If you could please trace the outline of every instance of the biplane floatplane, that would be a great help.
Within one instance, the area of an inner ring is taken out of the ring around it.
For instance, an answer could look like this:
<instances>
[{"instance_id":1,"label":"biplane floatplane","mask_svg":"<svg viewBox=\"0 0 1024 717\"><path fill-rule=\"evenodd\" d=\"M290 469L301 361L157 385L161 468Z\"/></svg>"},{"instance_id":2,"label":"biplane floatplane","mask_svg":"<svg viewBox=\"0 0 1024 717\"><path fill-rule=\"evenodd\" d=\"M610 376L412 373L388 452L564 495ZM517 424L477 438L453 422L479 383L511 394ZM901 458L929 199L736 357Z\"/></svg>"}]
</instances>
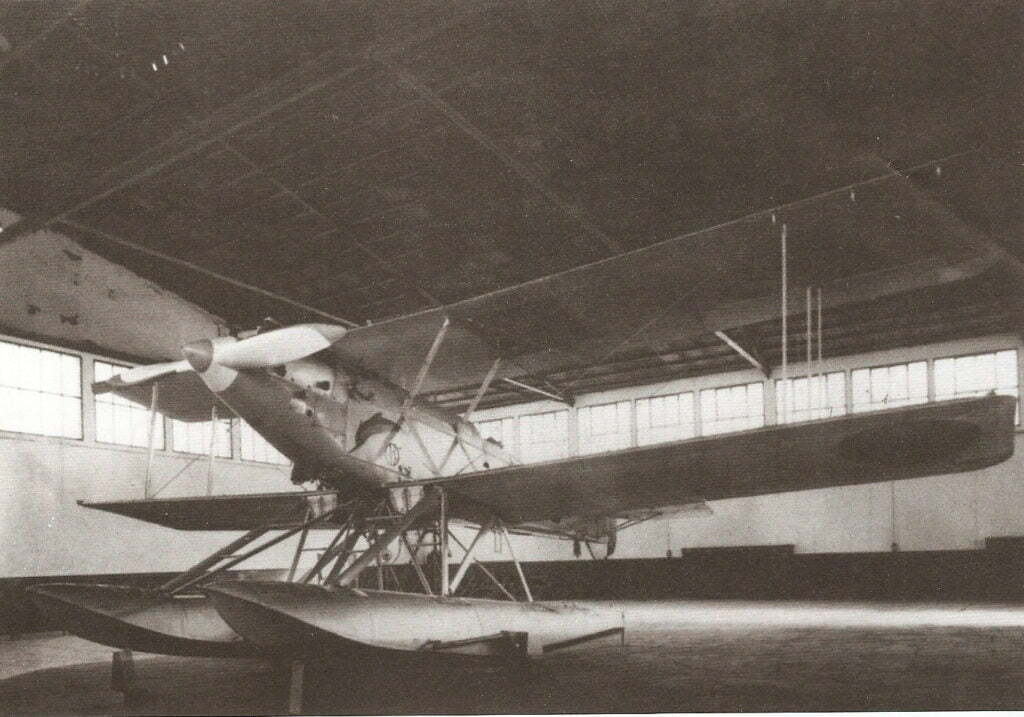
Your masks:
<instances>
[{"instance_id":1,"label":"biplane floatplane","mask_svg":"<svg viewBox=\"0 0 1024 717\"><path fill-rule=\"evenodd\" d=\"M509 530L614 545L616 531L632 523L706 501L977 470L1012 456L1015 398L994 395L912 406L671 442L527 465L516 464L499 443L482 436L468 418L495 380L523 385L570 363L575 352L591 357L611 356L642 328L649 338L677 337L749 324L782 313L744 295L692 261L693 246L667 257L658 245L633 256L626 272L617 259L436 309L361 327L305 324L189 343L181 361L132 368L94 387L97 392L113 392L182 421L208 421L215 406L242 418L294 463L292 480L316 489L272 494L153 499L84 505L179 530L241 531L245 534L155 590L100 585L52 584L33 587L34 599L71 631L102 644L166 654L230 656L313 649L349 654L368 651L487 655L542 654L600 637L623 635L622 616L587 607L534 602L521 566L512 554L520 584L507 587L473 557L485 534L508 541ZM259 551L294 536L299 544L286 581L218 581L217 577ZM830 290L830 306L906 289L936 273L955 277L955 267L914 265L901 277L873 275ZM358 579L397 543L406 549L423 593L364 589ZM495 582L509 600L468 599L456 596L473 566ZM479 385L467 412L457 416L423 396ZM449 565L450 520L478 527L458 566ZM334 531L309 568L297 570L310 531ZM716 235L703 251L711 262L726 263L743 249ZM523 308L544 300L551 321L540 327ZM420 565L424 546L433 546L436 566ZM614 297L627 286L633 299L623 305Z\"/></svg>"}]
</instances>

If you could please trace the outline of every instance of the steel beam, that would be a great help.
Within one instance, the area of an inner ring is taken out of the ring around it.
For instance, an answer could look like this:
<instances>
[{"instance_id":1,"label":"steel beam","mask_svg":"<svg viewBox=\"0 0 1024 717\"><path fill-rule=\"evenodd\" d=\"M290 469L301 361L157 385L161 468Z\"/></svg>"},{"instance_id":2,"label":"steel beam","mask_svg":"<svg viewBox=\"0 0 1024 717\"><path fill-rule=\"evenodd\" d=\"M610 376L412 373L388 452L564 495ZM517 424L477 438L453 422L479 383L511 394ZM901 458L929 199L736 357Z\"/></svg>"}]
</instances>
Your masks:
<instances>
[{"instance_id":1,"label":"steel beam","mask_svg":"<svg viewBox=\"0 0 1024 717\"><path fill-rule=\"evenodd\" d=\"M714 334L722 341L761 372L766 377L770 377L770 367L767 363L760 359L751 351L747 350L723 331L715 331Z\"/></svg>"},{"instance_id":2,"label":"steel beam","mask_svg":"<svg viewBox=\"0 0 1024 717\"><path fill-rule=\"evenodd\" d=\"M571 406L573 403L569 398L547 390L510 378L505 377L502 381L518 389L536 394Z\"/></svg>"}]
</instances>

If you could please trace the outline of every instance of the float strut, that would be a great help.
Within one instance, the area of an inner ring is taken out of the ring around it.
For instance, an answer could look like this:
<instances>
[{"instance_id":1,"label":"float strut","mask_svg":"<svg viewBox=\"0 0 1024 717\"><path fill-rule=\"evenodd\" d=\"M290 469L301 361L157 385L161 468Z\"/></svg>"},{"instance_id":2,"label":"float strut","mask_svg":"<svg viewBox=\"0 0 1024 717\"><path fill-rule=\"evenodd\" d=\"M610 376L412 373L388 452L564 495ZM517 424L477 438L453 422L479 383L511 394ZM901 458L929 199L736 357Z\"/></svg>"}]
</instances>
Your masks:
<instances>
[{"instance_id":1,"label":"float strut","mask_svg":"<svg viewBox=\"0 0 1024 717\"><path fill-rule=\"evenodd\" d=\"M440 593L442 597L447 597L450 593L450 582L448 548L449 544L448 537L448 529L447 500L446 495L443 490L439 492L440 511L439 522L439 543L441 574L441 582Z\"/></svg>"},{"instance_id":2,"label":"float strut","mask_svg":"<svg viewBox=\"0 0 1024 717\"><path fill-rule=\"evenodd\" d=\"M488 523L481 526L471 542L461 563L450 585L450 593L455 595L463 579L474 560L474 556L475 550L481 539L490 528L492 524Z\"/></svg>"},{"instance_id":3,"label":"float strut","mask_svg":"<svg viewBox=\"0 0 1024 717\"><path fill-rule=\"evenodd\" d=\"M503 522L498 524L508 545L512 559L524 590L526 596L527 602L533 602L532 594L520 563L515 555L510 536Z\"/></svg>"},{"instance_id":4,"label":"float strut","mask_svg":"<svg viewBox=\"0 0 1024 717\"><path fill-rule=\"evenodd\" d=\"M340 586L350 586L357 580L361 572L375 561L378 555L420 518L425 514L436 508L440 499L440 491L430 490L425 493L418 503L406 513L378 539L373 542L348 568L343 571L337 579L336 584Z\"/></svg>"}]
</instances>

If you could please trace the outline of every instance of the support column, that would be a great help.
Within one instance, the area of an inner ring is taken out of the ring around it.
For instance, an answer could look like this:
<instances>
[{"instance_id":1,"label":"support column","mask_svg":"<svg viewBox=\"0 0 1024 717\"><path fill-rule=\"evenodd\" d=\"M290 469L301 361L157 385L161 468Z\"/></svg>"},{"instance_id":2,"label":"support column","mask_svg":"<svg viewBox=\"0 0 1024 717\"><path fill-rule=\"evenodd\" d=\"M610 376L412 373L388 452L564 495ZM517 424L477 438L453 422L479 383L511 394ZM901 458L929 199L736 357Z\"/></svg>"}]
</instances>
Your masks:
<instances>
[{"instance_id":1,"label":"support column","mask_svg":"<svg viewBox=\"0 0 1024 717\"><path fill-rule=\"evenodd\" d=\"M148 449L147 462L144 487L144 498L150 498L152 491L152 469L155 451L155 433L157 417L158 394L159 388L157 382L154 382L151 391L151 399L149 429L148 440Z\"/></svg>"},{"instance_id":2,"label":"support column","mask_svg":"<svg viewBox=\"0 0 1024 717\"><path fill-rule=\"evenodd\" d=\"M126 705L131 703L135 689L135 676L132 650L120 650L112 654L111 677L111 686L113 690L122 693L124 701Z\"/></svg>"},{"instance_id":3,"label":"support column","mask_svg":"<svg viewBox=\"0 0 1024 717\"><path fill-rule=\"evenodd\" d=\"M287 713L290 715L300 715L304 713L303 708L303 698L305 678L305 663L300 660L294 660L288 666L288 684Z\"/></svg>"},{"instance_id":4,"label":"support column","mask_svg":"<svg viewBox=\"0 0 1024 717\"><path fill-rule=\"evenodd\" d=\"M207 496L211 496L213 492L214 468L216 449L217 413L216 403L211 407L211 435L209 449L209 460L207 482L206 492Z\"/></svg>"},{"instance_id":5,"label":"support column","mask_svg":"<svg viewBox=\"0 0 1024 717\"><path fill-rule=\"evenodd\" d=\"M447 497L443 490L440 490L439 539L440 561L441 570L440 593L442 597L446 597L450 594L449 573L448 540L448 532Z\"/></svg>"}]
</instances>

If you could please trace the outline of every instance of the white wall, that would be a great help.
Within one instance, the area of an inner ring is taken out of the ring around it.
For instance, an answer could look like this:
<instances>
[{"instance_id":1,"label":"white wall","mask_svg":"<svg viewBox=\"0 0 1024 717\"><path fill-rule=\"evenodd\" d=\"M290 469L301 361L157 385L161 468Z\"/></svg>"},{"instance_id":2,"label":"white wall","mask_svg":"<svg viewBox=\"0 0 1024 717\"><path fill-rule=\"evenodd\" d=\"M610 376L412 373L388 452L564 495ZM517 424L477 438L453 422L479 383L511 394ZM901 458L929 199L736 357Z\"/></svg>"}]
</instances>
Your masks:
<instances>
[{"instance_id":1,"label":"white wall","mask_svg":"<svg viewBox=\"0 0 1024 717\"><path fill-rule=\"evenodd\" d=\"M237 536L233 533L199 533L176 531L76 505L77 500L93 501L141 499L147 459L145 449L116 448L79 441L4 434L0 443L0 577L77 574L159 572L183 569ZM215 464L215 492L251 493L288 490L291 486L286 472L277 467L223 460ZM207 462L200 458L160 495L203 495L206 486ZM156 455L153 471L159 486L187 464L191 457L164 453ZM286 550L259 556L245 567L282 567L291 556Z\"/></svg>"},{"instance_id":2,"label":"white wall","mask_svg":"<svg viewBox=\"0 0 1024 717\"><path fill-rule=\"evenodd\" d=\"M172 572L189 566L236 537L236 533L182 532L78 506L77 501L135 500L143 497L148 455L147 449L96 443L91 389L92 358L102 358L78 351L66 351L82 357L83 387L83 440L74 440L0 431L0 578L76 574ZM213 470L215 493L244 493L277 492L295 489L289 479L290 467L239 460L238 429L234 431L233 459L217 458ZM154 490L162 488L158 497L206 494L209 458L173 452L168 429L167 450L155 452L151 474ZM245 563L246 568L284 567L292 557L287 542ZM0 336L1 340L53 349L46 345Z\"/></svg>"}]
</instances>

